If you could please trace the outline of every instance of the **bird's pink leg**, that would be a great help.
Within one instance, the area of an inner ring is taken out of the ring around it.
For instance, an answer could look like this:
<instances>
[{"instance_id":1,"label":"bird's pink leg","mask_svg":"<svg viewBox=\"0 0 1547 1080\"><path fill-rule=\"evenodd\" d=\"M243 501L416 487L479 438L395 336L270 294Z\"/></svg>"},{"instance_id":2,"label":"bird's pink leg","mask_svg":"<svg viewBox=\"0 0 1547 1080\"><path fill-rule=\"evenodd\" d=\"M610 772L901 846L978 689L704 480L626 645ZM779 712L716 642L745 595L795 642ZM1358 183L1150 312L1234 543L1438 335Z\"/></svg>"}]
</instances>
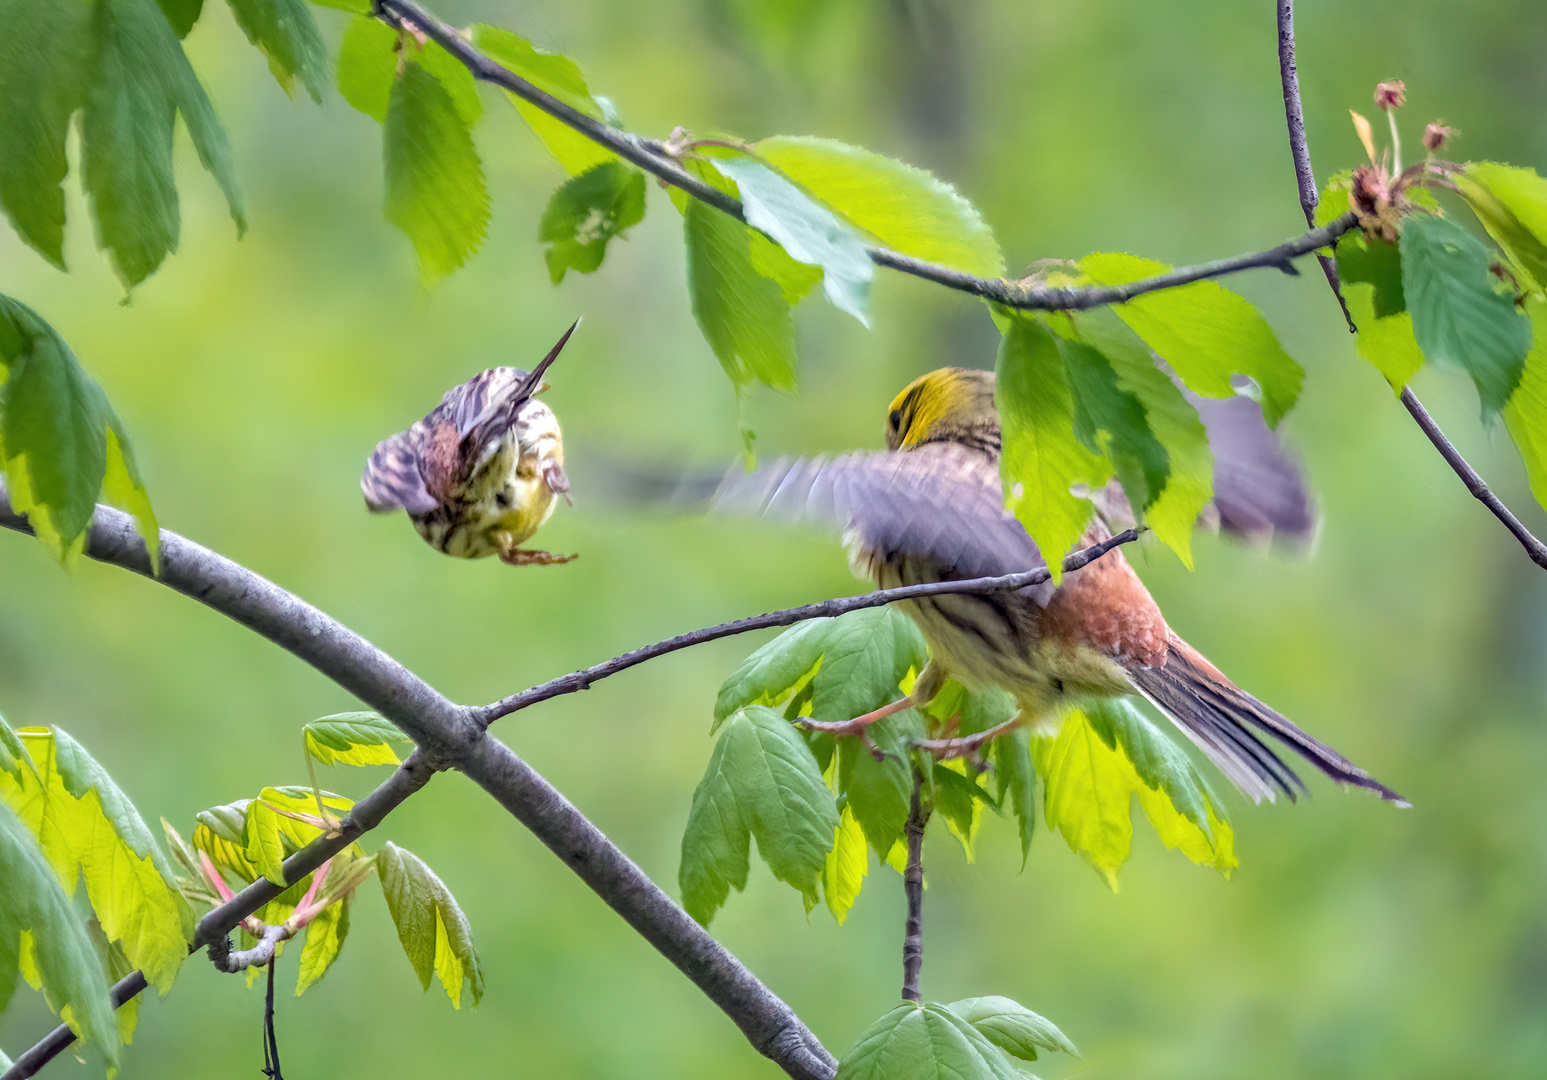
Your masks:
<instances>
[{"instance_id":1,"label":"bird's pink leg","mask_svg":"<svg viewBox=\"0 0 1547 1080\"><path fill-rule=\"evenodd\" d=\"M806 718L800 718L797 722L808 729L838 736L854 736L864 734L869 725L914 705L914 697L910 694L882 707L847 721L834 722L816 721Z\"/></svg>"}]
</instances>

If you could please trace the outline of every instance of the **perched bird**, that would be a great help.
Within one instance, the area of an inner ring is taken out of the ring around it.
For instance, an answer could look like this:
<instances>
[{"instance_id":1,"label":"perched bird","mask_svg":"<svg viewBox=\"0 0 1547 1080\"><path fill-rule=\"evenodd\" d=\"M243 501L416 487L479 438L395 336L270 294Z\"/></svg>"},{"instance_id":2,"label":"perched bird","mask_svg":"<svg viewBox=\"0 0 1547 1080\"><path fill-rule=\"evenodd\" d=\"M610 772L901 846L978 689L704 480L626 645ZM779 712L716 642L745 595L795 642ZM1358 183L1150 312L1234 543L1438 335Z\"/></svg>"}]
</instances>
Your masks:
<instances>
[{"instance_id":1,"label":"perched bird","mask_svg":"<svg viewBox=\"0 0 1547 1080\"><path fill-rule=\"evenodd\" d=\"M965 684L998 686L1016 697L1020 713L1005 725L966 739L940 739L922 745L948 756L973 752L1013 725L1055 730L1061 706L1086 698L1139 694L1152 701L1241 790L1256 801L1283 793L1293 800L1305 784L1262 736L1276 740L1340 783L1366 788L1405 806L1401 796L1240 688L1174 632L1118 548L1062 579L1009 592L940 595L901 603L923 632L931 656L909 696L849 722L807 724L838 735L860 735L869 724L905 707L930 702L949 677ZM881 588L1018 573L1045 565L1044 558L1020 522L1005 509L999 469L1001 443L992 372L947 367L912 382L891 404L886 425L887 451L787 461L724 482L716 496L716 508L826 524L841 529L855 571ZM1309 534L1316 520L1297 469L1278 447L1254 402L1243 398L1206 404L1201 411L1216 459L1214 518L1224 529L1259 536L1277 529L1293 536ZM1097 543L1111 534L1099 517L1079 546ZM1117 488L1108 500L1127 505Z\"/></svg>"},{"instance_id":2,"label":"perched bird","mask_svg":"<svg viewBox=\"0 0 1547 1080\"><path fill-rule=\"evenodd\" d=\"M577 557L520 548L551 515L558 497L568 500L562 435L555 413L535 396L545 390L544 375L580 323L578 318L531 373L512 367L491 368L447 392L440 404L414 426L379 443L366 465L361 484L368 509L381 513L404 508L423 539L442 552L465 559L496 555L511 565L547 565L567 562Z\"/></svg>"}]
</instances>

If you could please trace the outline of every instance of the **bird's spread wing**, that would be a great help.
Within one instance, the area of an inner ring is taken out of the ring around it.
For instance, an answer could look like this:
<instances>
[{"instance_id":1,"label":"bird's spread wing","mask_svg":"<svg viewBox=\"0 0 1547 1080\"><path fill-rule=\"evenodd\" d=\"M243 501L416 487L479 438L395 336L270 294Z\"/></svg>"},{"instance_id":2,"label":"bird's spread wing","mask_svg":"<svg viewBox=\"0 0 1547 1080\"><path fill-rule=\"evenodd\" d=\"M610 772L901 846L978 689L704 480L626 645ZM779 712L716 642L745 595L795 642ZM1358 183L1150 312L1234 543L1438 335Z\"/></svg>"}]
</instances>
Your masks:
<instances>
[{"instance_id":1,"label":"bird's spread wing","mask_svg":"<svg viewBox=\"0 0 1547 1080\"><path fill-rule=\"evenodd\" d=\"M1205 427L1214 461L1214 505L1220 528L1251 540L1287 541L1293 544L1309 544L1317 528L1318 516L1300 465L1264 421L1260 405L1244 395L1223 399L1206 399L1186 391L1186 398L1195 406Z\"/></svg>"},{"instance_id":2,"label":"bird's spread wing","mask_svg":"<svg viewBox=\"0 0 1547 1080\"><path fill-rule=\"evenodd\" d=\"M480 447L490 439L501 435L515 423L516 413L521 403L531 397L532 388L526 371L511 367L499 367L486 370L448 393L441 407L447 411L464 446L471 449Z\"/></svg>"},{"instance_id":3,"label":"bird's spread wing","mask_svg":"<svg viewBox=\"0 0 1547 1080\"><path fill-rule=\"evenodd\" d=\"M790 522L805 522L834 528L852 542L872 551L931 560L945 577L961 579L1017 573L1046 565L1041 554L1021 524L1004 509L996 463L976 450L942 442L907 452L859 452L831 458L784 459L747 474L727 475L713 501L716 513L762 514Z\"/></svg>"},{"instance_id":4,"label":"bird's spread wing","mask_svg":"<svg viewBox=\"0 0 1547 1080\"><path fill-rule=\"evenodd\" d=\"M427 490L422 469L421 450L422 438L421 422L408 431L397 434L379 443L366 465L361 482L362 491L369 508L376 512L387 512L402 508L413 514L424 514L435 508L437 503Z\"/></svg>"}]
</instances>

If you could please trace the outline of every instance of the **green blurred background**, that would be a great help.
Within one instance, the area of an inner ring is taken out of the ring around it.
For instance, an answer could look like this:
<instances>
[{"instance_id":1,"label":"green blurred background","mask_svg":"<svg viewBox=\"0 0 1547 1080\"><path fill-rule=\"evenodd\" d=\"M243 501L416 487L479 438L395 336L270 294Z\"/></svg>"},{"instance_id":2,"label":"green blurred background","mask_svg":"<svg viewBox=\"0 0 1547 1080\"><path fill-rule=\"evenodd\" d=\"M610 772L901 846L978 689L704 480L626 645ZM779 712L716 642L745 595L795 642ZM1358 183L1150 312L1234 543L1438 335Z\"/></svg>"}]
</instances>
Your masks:
<instances>
[{"instance_id":1,"label":"green blurred background","mask_svg":"<svg viewBox=\"0 0 1547 1080\"><path fill-rule=\"evenodd\" d=\"M1162 848L1143 824L1118 896L1046 830L1020 873L1012 826L988 820L972 867L943 832L927 848L925 996L1010 995L1055 1020L1086 1055L1037 1063L1042 1077L1537 1077L1547 1071L1546 797L1547 581L1456 481L1353 347L1313 263L1298 280L1262 271L1231 283L1262 307L1309 377L1286 431L1303 452L1327 517L1316 553L1291 560L1202 539L1194 574L1153 544L1131 556L1176 627L1238 680L1412 798L1406 813L1317 781L1301 805L1233 805L1241 867L1230 883ZM183 248L124 305L72 184L66 277L0 230L0 287L49 318L103 383L131 433L162 523L246 564L344 620L459 701L483 702L645 642L738 615L858 590L835 543L819 538L628 510L578 486L539 539L584 557L569 567L525 570L440 558L400 519L367 516L355 485L366 454L483 366L534 361L576 314L587 320L551 378L577 479L621 460L718 466L740 451L734 396L689 316L677 216L661 193L599 273L550 287L534 233L560 170L492 93L479 134L495 208L484 250L433 294L420 289L408 242L381 219L380 129L332 95L321 108L287 99L215 0L187 44L230 133L250 200L252 231L238 243L217 191L179 134ZM1119 249L1179 263L1264 247L1303 228L1285 139L1271 0L1155 4L1131 0L655 0L438 0L447 19L500 23L574 56L635 131L827 134L928 166L959 186L996 228L1013 270L1036 259ZM444 775L378 831L434 865L471 916L489 984L481 1009L454 1012L438 989L421 996L374 886L356 906L349 947L328 978L277 1017L284 1061L294 1076L432 1075L565 1077L777 1075L713 1006L471 783ZM0 536L0 710L13 725L62 724L106 764L143 812L186 828L198 809L304 778L298 726L354 702L279 649L165 588L93 563L65 575L35 542ZM1363 157L1347 118L1383 77L1408 80L1407 142L1438 116L1464 132L1454 154L1547 168L1547 8L1535 0L1475 3L1320 0L1299 5L1300 66L1313 157L1324 176ZM711 745L706 732L717 685L762 635L683 652L498 724L497 730L673 894L681 828ZM979 304L895 275L877 280L872 332L814 300L801 309L802 396L754 395L747 413L764 454L879 445L884 402L912 376L944 363L990 365L996 336ZM758 868L712 927L839 1054L898 993L901 881L878 868L844 928ZM195 959L168 1000L146 1003L124 1078L231 1075L259 1069L261 995ZM1488 479L1534 528L1545 525L1502 428L1482 429L1465 379L1428 371L1416 388ZM0 1022L0 1046L15 1055L52 1023L35 995L23 991ZM383 771L338 770L324 783L359 797ZM101 1065L60 1060L50 1072L94 1077ZM330 42L344 18L318 12Z\"/></svg>"}]
</instances>

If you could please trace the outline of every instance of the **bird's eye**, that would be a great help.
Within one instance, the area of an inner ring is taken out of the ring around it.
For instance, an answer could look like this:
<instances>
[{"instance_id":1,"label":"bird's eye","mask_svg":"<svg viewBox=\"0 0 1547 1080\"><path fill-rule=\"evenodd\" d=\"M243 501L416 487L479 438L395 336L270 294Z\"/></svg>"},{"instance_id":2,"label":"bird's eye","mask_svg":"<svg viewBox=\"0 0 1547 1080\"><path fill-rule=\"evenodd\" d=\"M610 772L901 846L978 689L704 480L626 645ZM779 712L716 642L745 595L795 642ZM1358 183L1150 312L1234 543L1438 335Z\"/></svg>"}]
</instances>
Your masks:
<instances>
[{"instance_id":1,"label":"bird's eye","mask_svg":"<svg viewBox=\"0 0 1547 1080\"><path fill-rule=\"evenodd\" d=\"M900 410L895 409L890 412L888 419L888 425L891 430L896 431L900 429L901 418L901 414Z\"/></svg>"},{"instance_id":2,"label":"bird's eye","mask_svg":"<svg viewBox=\"0 0 1547 1080\"><path fill-rule=\"evenodd\" d=\"M497 504L503 508L509 506L511 501L508 493L502 490L496 494L495 499Z\"/></svg>"}]
</instances>

